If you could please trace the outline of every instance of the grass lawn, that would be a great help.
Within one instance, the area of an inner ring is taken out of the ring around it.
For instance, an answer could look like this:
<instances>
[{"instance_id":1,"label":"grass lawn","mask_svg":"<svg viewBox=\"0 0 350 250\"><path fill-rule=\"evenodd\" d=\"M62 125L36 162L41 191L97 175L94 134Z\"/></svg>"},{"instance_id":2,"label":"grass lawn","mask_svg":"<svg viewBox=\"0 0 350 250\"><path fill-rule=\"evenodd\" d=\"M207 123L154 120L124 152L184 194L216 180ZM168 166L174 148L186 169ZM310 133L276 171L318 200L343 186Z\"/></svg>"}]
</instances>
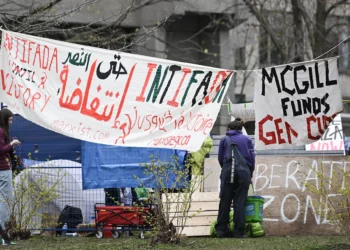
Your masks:
<instances>
[{"instance_id":1,"label":"grass lawn","mask_svg":"<svg viewBox=\"0 0 350 250\"><path fill-rule=\"evenodd\" d=\"M265 250L279 249L312 250L316 249L327 250L325 249L334 250L339 249L343 250L350 249L350 239L343 236L302 236L280 237L271 237L240 239L223 239L204 237L193 237L183 239L180 244L157 245L154 249L195 249L206 250L237 249L252 250L267 249ZM94 237L81 237L67 238L53 237L33 236L27 240L23 241L16 241L17 245L7 246L0 246L0 249L54 249L81 249L85 250L106 249L128 249L132 250L145 249L152 249L149 244L149 239L139 239L135 236L126 237L122 235L119 239L108 238L98 239Z\"/></svg>"}]
</instances>

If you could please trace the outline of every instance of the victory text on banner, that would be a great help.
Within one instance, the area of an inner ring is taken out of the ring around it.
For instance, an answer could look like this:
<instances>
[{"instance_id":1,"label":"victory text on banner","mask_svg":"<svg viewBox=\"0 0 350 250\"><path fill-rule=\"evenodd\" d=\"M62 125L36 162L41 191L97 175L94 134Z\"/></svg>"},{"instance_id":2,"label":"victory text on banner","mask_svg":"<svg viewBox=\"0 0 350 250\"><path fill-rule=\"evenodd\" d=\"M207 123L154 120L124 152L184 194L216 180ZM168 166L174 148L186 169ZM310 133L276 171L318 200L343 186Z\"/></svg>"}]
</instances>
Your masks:
<instances>
[{"instance_id":1,"label":"victory text on banner","mask_svg":"<svg viewBox=\"0 0 350 250\"><path fill-rule=\"evenodd\" d=\"M232 71L201 66L107 50L73 44L6 31L2 31L2 50L0 75L1 85L0 99L7 104L9 108L29 120L46 128L68 136L87 141L112 145L143 147L157 147L181 149L192 151L198 150L214 124L232 76Z\"/></svg>"},{"instance_id":2,"label":"victory text on banner","mask_svg":"<svg viewBox=\"0 0 350 250\"><path fill-rule=\"evenodd\" d=\"M276 149L289 148L309 144L320 139L323 134L334 117L343 110L342 101L338 77L337 62L336 58L292 64L268 68L263 68L257 72L255 87L254 100L256 121L255 140L256 149Z\"/></svg>"}]
</instances>

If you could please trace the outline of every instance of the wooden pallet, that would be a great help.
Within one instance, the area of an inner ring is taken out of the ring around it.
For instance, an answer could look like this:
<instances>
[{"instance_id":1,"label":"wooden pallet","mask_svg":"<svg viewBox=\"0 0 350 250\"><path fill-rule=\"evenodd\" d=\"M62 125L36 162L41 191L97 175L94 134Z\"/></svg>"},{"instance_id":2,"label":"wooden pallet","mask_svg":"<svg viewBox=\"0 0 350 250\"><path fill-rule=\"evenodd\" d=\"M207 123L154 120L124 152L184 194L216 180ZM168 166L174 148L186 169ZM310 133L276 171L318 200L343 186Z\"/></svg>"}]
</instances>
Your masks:
<instances>
[{"instance_id":1,"label":"wooden pallet","mask_svg":"<svg viewBox=\"0 0 350 250\"><path fill-rule=\"evenodd\" d=\"M174 225L178 227L182 225L181 220L186 219L186 222L183 230L180 234L184 234L187 236L210 236L210 226L212 222L217 218L219 202L219 194L216 192L197 192L193 194L192 199L191 207L187 215L183 215L175 212L180 212L176 208L178 203L182 204L181 203L181 198L174 198L177 196L181 196L185 194L172 194L173 197L170 199L174 202L170 202L170 216L176 216L176 219L174 221ZM164 195L163 197L163 203L165 200ZM180 201L175 203L175 200Z\"/></svg>"}]
</instances>

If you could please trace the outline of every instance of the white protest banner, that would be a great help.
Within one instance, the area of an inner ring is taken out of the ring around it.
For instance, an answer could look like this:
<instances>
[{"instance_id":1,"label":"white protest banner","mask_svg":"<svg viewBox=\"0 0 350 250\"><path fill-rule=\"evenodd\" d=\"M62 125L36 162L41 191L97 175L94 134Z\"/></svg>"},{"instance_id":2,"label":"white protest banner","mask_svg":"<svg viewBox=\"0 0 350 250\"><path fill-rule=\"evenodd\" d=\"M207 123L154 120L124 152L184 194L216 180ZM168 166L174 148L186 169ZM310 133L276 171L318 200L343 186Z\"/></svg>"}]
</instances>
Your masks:
<instances>
[{"instance_id":1,"label":"white protest banner","mask_svg":"<svg viewBox=\"0 0 350 250\"><path fill-rule=\"evenodd\" d=\"M236 117L238 117L242 119L242 121L246 122L251 121L255 121L255 116L254 103L242 103L234 104L230 103L230 107L231 111L229 112L231 116Z\"/></svg>"},{"instance_id":2,"label":"white protest banner","mask_svg":"<svg viewBox=\"0 0 350 250\"><path fill-rule=\"evenodd\" d=\"M343 150L345 155L344 146L343 130L342 127L341 116L342 115L338 114L329 125L328 127L322 136L320 140L311 144L306 145L305 148L308 151L338 151Z\"/></svg>"},{"instance_id":3,"label":"white protest banner","mask_svg":"<svg viewBox=\"0 0 350 250\"><path fill-rule=\"evenodd\" d=\"M103 144L140 147L157 147L181 149L196 152L213 127L232 76L232 71L119 52L78 45L6 31L2 31L2 50L0 78L1 84L0 99L23 117L43 127L74 138Z\"/></svg>"},{"instance_id":4,"label":"white protest banner","mask_svg":"<svg viewBox=\"0 0 350 250\"><path fill-rule=\"evenodd\" d=\"M255 143L256 149L276 149L289 148L308 144L313 142L319 140L335 116L343 110L343 106L338 77L337 62L336 58L292 64L260 69L257 73L255 85L254 101L256 121L255 136Z\"/></svg>"}]
</instances>

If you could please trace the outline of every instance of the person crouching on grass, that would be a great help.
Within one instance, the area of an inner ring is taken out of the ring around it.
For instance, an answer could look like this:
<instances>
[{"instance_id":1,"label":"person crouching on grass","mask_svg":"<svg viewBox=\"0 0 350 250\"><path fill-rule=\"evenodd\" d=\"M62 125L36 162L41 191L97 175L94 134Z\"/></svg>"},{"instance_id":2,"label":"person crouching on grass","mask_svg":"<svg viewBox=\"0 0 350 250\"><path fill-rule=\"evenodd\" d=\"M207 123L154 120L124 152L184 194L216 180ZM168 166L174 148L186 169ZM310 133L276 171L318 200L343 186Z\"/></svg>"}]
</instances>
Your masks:
<instances>
[{"instance_id":1,"label":"person crouching on grass","mask_svg":"<svg viewBox=\"0 0 350 250\"><path fill-rule=\"evenodd\" d=\"M242 134L243 121L239 118L237 118L228 124L226 136L222 138L219 145L218 160L221 166L220 185L220 199L217 223L215 227L218 238L230 237L241 238L245 237L245 209L248 192L255 165L255 155L252 140L246 135ZM234 227L233 236L229 228L229 215L232 202L234 203ZM232 166L234 167L232 171Z\"/></svg>"}]
</instances>

